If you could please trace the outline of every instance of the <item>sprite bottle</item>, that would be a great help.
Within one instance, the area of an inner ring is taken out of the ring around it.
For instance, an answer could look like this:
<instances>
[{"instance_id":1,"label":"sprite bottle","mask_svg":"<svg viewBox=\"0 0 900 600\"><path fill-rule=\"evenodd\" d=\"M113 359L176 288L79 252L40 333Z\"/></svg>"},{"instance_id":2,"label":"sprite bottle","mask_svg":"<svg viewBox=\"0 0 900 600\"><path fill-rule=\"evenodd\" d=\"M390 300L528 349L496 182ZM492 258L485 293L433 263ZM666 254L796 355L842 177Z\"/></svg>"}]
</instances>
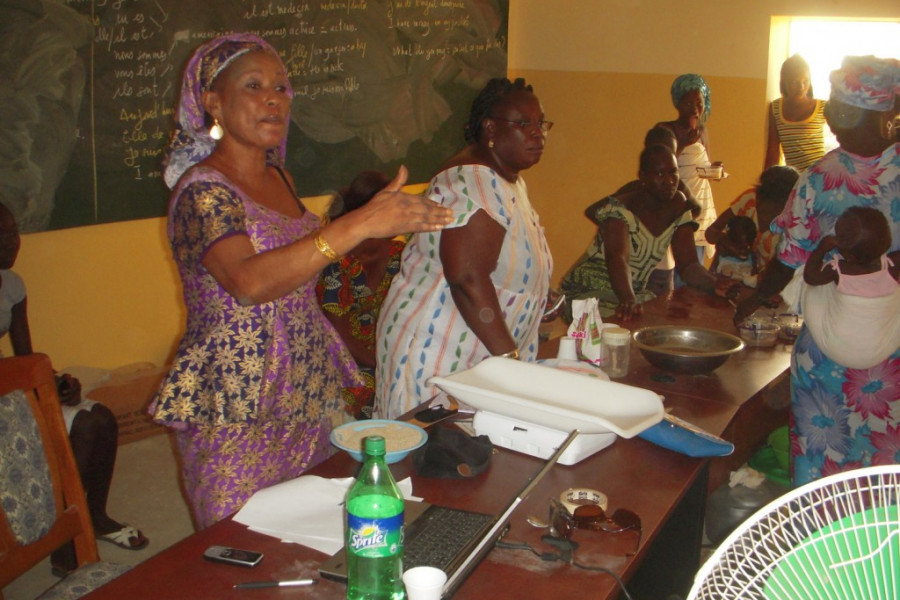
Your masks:
<instances>
[{"instance_id":1,"label":"sprite bottle","mask_svg":"<svg viewBox=\"0 0 900 600\"><path fill-rule=\"evenodd\" d=\"M385 439L381 436L370 436L364 439L365 461L355 483L349 490L346 501L347 520L346 535L346 548L348 575L347 600L402 600L406 597L402 577L404 507L402 495L385 461Z\"/></svg>"}]
</instances>

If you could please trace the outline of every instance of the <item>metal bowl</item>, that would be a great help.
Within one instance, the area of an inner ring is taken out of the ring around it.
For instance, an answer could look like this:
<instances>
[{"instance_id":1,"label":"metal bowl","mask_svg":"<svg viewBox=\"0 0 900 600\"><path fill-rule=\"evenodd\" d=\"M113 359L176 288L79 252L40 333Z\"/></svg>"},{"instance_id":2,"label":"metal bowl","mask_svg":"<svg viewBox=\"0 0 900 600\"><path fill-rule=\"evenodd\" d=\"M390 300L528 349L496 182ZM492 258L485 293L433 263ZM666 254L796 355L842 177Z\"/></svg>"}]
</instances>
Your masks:
<instances>
[{"instance_id":1,"label":"metal bowl","mask_svg":"<svg viewBox=\"0 0 900 600\"><path fill-rule=\"evenodd\" d=\"M684 374L695 374L711 372L726 362L731 355L741 351L746 344L737 336L720 331L698 327L680 326L652 326L639 329L633 333L634 342L648 362L661 369Z\"/></svg>"}]
</instances>

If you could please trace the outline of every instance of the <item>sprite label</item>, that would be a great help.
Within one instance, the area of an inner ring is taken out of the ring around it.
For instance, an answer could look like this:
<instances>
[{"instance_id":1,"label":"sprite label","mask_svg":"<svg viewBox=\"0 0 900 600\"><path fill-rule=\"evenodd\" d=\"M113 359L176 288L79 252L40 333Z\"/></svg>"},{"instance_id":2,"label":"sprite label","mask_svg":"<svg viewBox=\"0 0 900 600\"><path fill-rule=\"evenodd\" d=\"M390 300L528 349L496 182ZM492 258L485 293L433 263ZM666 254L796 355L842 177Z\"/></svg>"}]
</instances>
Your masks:
<instances>
[{"instance_id":1,"label":"sprite label","mask_svg":"<svg viewBox=\"0 0 900 600\"><path fill-rule=\"evenodd\" d=\"M402 549L402 531L404 516L402 512L396 515L385 518L367 518L348 514L348 540L347 547L348 551L359 557L372 558L391 557L397 555Z\"/></svg>"}]
</instances>

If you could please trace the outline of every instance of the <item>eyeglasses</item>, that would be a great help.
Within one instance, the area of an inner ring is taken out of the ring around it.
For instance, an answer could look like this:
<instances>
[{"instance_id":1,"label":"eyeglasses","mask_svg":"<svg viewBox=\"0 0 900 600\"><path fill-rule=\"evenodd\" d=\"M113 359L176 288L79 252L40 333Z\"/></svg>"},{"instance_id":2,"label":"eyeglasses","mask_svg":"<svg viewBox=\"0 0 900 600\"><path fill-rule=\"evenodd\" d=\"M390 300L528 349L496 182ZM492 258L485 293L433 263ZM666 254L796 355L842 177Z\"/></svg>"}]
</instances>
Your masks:
<instances>
[{"instance_id":1,"label":"eyeglasses","mask_svg":"<svg viewBox=\"0 0 900 600\"><path fill-rule=\"evenodd\" d=\"M489 116L488 118L498 121L509 123L518 128L524 131L533 131L536 127L540 129L542 133L547 133L553 126L555 122L541 119L536 122L521 120L512 120Z\"/></svg>"},{"instance_id":2,"label":"eyeglasses","mask_svg":"<svg viewBox=\"0 0 900 600\"><path fill-rule=\"evenodd\" d=\"M635 531L637 535L637 541L634 551L628 554L633 556L639 548L642 536L642 529L640 517L635 513L626 509L618 509L609 518L599 505L594 504L578 506L572 514L564 507L560 501L554 498L550 502L550 532L552 536L570 539L575 529L582 529L613 534L618 534L627 531Z\"/></svg>"}]
</instances>

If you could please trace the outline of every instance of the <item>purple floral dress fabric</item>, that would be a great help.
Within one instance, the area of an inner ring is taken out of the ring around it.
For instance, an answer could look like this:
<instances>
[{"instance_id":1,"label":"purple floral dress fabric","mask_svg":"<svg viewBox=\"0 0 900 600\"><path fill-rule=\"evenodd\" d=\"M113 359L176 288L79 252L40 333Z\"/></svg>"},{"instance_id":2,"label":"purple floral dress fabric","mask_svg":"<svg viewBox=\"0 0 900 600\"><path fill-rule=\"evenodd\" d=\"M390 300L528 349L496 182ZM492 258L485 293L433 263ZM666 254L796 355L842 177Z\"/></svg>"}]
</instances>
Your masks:
<instances>
[{"instance_id":1,"label":"purple floral dress fabric","mask_svg":"<svg viewBox=\"0 0 900 600\"><path fill-rule=\"evenodd\" d=\"M817 346L805 326L794 345L791 366L791 445L793 486L798 486L821 477L866 466L900 463L900 349L882 363L868 369L852 369L832 361ZM783 213L772 223L772 232L784 234L777 257L784 264L796 268L805 263L810 253L825 235L832 234L837 217L849 206L871 206L883 211L891 226L893 240L892 251L900 250L900 144L894 144L878 156L865 158L837 149L827 154L803 174L794 189Z\"/></svg>"},{"instance_id":2,"label":"purple floral dress fabric","mask_svg":"<svg viewBox=\"0 0 900 600\"><path fill-rule=\"evenodd\" d=\"M297 220L254 203L222 174L208 167L194 167L181 178L169 209L169 238L181 276L187 313L187 327L169 372L151 409L156 421L174 427L183 466L184 482L198 527L205 527L236 511L256 490L297 476L333 453L328 438L333 426L342 420L341 389L360 384L355 363L336 332L320 310L315 293L316 278L277 300L243 307L205 269L201 262L210 245L229 235L248 235L258 253L279 247L311 234L319 225L318 217L308 211Z\"/></svg>"}]
</instances>

